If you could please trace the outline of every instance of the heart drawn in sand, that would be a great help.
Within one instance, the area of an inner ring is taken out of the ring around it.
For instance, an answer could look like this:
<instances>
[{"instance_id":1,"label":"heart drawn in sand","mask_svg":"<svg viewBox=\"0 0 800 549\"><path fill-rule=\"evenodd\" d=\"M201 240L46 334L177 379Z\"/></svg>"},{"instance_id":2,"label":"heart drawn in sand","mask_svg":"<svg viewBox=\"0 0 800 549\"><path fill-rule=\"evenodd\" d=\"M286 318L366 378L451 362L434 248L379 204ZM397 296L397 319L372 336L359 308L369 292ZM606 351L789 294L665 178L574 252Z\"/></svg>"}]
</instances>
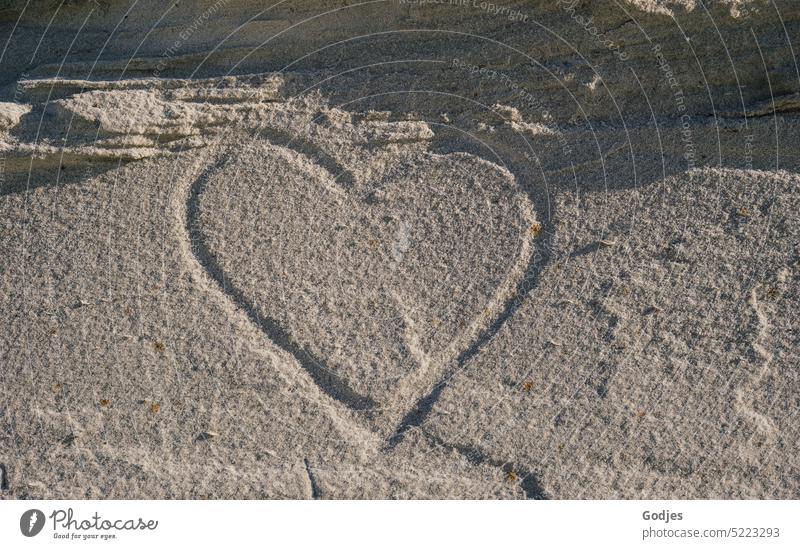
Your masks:
<instances>
[{"instance_id":1,"label":"heart drawn in sand","mask_svg":"<svg viewBox=\"0 0 800 549\"><path fill-rule=\"evenodd\" d=\"M506 168L466 153L436 154L428 151L426 143L400 143L373 148L352 144L347 151L325 150L310 139L296 137L280 144L260 136L233 147L194 184L189 208L191 235L201 262L222 287L277 344L292 353L325 392L354 409L367 411L386 422L396 421L453 366L455 360L498 315L515 289L529 260L536 223L533 206Z\"/></svg>"}]
</instances>

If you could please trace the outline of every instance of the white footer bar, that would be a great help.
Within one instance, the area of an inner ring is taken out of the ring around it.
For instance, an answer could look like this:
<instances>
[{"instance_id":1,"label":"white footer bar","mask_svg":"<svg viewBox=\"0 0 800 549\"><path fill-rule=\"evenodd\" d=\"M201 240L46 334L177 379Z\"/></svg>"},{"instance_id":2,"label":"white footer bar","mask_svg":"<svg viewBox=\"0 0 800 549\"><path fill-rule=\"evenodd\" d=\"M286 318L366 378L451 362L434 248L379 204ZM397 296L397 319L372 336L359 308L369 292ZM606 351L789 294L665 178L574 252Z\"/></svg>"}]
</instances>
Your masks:
<instances>
[{"instance_id":1,"label":"white footer bar","mask_svg":"<svg viewBox=\"0 0 800 549\"><path fill-rule=\"evenodd\" d=\"M421 501L251 501L0 501L0 547L80 547L135 548L228 546L236 549L250 547L378 548L411 547L428 548L581 547L730 547L769 548L800 547L800 501L501 501L497 502Z\"/></svg>"}]
</instances>

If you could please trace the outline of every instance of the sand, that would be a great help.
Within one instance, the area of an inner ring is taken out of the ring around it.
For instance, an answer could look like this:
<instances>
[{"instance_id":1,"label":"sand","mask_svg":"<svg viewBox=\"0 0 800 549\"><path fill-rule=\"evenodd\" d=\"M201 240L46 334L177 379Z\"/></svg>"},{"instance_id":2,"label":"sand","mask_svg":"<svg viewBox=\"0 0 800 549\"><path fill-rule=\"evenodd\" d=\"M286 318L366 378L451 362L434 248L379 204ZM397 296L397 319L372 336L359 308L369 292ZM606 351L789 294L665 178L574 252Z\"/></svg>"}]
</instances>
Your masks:
<instances>
[{"instance_id":1,"label":"sand","mask_svg":"<svg viewBox=\"0 0 800 549\"><path fill-rule=\"evenodd\" d=\"M0 463L2 498L800 498L799 398L800 158L793 147L800 135L800 76L794 54L800 11L794 2L733 1L482 2L280 2L268 7L248 0L58 2L13 0L0 5Z\"/></svg>"}]
</instances>

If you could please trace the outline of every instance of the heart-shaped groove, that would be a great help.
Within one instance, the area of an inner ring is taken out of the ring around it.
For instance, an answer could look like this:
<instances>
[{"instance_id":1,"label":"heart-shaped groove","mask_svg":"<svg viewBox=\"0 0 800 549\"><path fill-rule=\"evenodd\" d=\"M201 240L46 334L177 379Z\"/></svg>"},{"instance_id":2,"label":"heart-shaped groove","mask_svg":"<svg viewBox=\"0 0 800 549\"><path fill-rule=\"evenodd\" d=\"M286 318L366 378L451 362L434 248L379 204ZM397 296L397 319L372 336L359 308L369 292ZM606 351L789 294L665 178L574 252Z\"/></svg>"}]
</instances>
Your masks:
<instances>
[{"instance_id":1,"label":"heart-shaped groove","mask_svg":"<svg viewBox=\"0 0 800 549\"><path fill-rule=\"evenodd\" d=\"M389 400L396 405L385 420L396 427L388 442L395 444L409 424L409 414L441 392L443 373L452 373L454 360L473 349L502 317L529 265L536 224L532 206L507 170L474 156L461 153L441 155L426 152L418 146L393 148L383 160L366 160L357 175L309 139L271 129L255 138L250 146L232 148L195 180L188 195L186 224L195 257L219 286L271 340L294 356L323 392L352 409L374 417ZM385 228L401 213L429 240ZM250 240L254 248L248 253L227 254L226 243ZM225 226L225 217L236 216L238 228L245 218L256 229L247 234ZM337 269L338 252L344 255L345 275L357 273L356 290ZM363 378L377 371L382 383L364 385ZM348 318L338 330L321 330L344 316ZM306 226L311 227L306 239L290 232ZM269 268L254 263L262 249L269 251L263 259ZM319 199L304 212L293 206ZM276 304L284 292L289 294L286 308ZM288 224L288 239L275 244ZM332 232L330 226L339 223L343 235ZM389 314L396 314L391 322L384 322ZM388 240L394 240L392 246L380 246Z\"/></svg>"},{"instance_id":2,"label":"heart-shaped groove","mask_svg":"<svg viewBox=\"0 0 800 549\"><path fill-rule=\"evenodd\" d=\"M206 188L210 177L229 161L236 151L228 151L214 163L206 168L191 186L187 203L187 217L186 228L191 240L191 248L196 258L213 280L217 282L224 293L229 296L240 309L244 311L253 323L257 326L276 344L291 354L326 394L355 410L368 410L375 407L375 402L368 397L355 393L347 384L328 369L319 360L306 350L297 345L275 319L262 315L240 289L230 284L216 257L210 250L199 221L200 211L200 199ZM305 148L298 140L298 148Z\"/></svg>"}]
</instances>

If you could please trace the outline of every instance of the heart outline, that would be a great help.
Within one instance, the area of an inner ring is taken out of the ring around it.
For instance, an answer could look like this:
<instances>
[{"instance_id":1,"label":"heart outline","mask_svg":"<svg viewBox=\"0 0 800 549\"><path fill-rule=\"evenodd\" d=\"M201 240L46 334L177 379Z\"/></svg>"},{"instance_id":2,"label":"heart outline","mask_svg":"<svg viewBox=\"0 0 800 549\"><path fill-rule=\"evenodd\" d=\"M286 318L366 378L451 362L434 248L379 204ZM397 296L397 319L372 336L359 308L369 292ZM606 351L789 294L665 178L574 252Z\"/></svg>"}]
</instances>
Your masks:
<instances>
[{"instance_id":1,"label":"heart outline","mask_svg":"<svg viewBox=\"0 0 800 549\"><path fill-rule=\"evenodd\" d=\"M220 146L212 154L217 156L190 184L186 207L185 227L188 233L192 253L197 261L225 295L278 347L291 354L320 390L333 400L342 404L350 411L365 414L368 420L374 418L374 414L383 411L371 397L357 393L308 350L296 343L278 321L262 314L252 305L242 291L227 282L227 277L216 256L209 248L199 222L201 207L200 202L211 177L233 159L237 145ZM466 328L450 341L446 358L403 378L398 403L413 402L413 406L403 406L397 419L388 418L390 423L399 425L385 439L385 449L393 449L402 439L406 431L415 425L414 417L434 403L454 371L448 364L462 365L477 347L510 316L509 304L519 292L518 287L529 270L532 262L534 235L526 231L519 241L519 248L511 268L493 293L486 310L492 309L487 320L483 320L486 314L474 317ZM274 126L260 126L254 137L263 139L269 145L293 151L326 171L334 181L341 180L348 186L353 180L352 173L308 138ZM521 210L531 225L535 224L535 207L527 193L521 191L517 194L527 206ZM498 169L499 165L472 153L472 156ZM503 167L518 188L521 184L510 171ZM417 385L424 382L422 390Z\"/></svg>"}]
</instances>

